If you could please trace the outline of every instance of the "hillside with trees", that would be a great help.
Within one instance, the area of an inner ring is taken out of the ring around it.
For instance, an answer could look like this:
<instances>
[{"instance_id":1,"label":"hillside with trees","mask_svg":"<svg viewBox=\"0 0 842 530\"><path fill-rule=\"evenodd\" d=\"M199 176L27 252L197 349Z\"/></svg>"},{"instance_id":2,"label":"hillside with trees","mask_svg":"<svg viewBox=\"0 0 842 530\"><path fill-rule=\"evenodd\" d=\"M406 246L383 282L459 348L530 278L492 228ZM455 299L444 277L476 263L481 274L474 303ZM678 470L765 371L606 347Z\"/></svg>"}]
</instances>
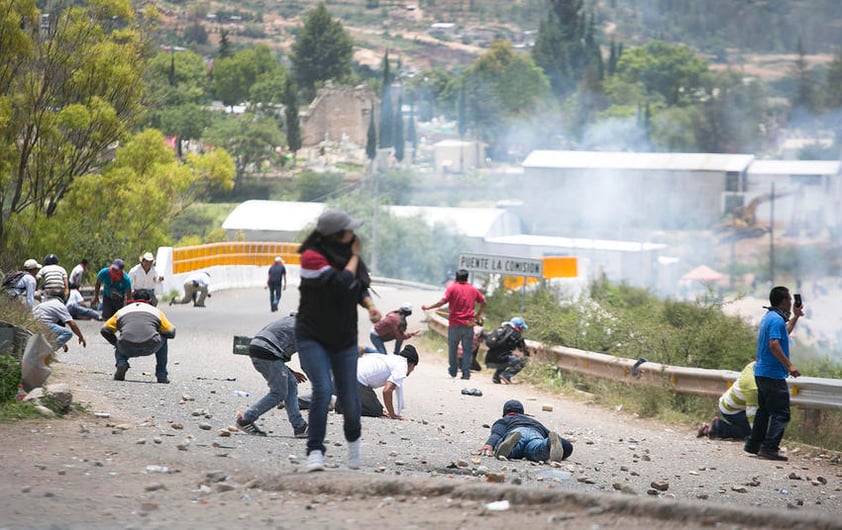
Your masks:
<instances>
[{"instance_id":1,"label":"hillside with trees","mask_svg":"<svg viewBox=\"0 0 842 530\"><path fill-rule=\"evenodd\" d=\"M483 142L491 164L518 163L533 148L551 148L775 154L779 137L794 129L822 132L834 140L830 147L818 144L803 155L813 158L838 158L842 101L842 54L837 47L840 16L833 1L711 1L618 0L422 1L413 4L375 0L267 3L261 0L245 0L234 6L215 2L163 2L136 9L126 0L52 5L50 14L42 13L34 0L3 0L0 37L0 247L4 268L34 254L85 255L97 263L163 244L214 241L226 236L202 226L200 216L182 217L195 202L235 202L251 198L343 200L362 211L374 185L379 199L398 204L422 200L447 204L453 198L419 186L417 177L432 161L418 148L420 128L432 121L451 125L449 136ZM328 83L370 86L380 99L358 158L317 172L298 160L324 157L326 145L303 145L300 117L318 89ZM422 271L440 271L451 256L436 254L430 246ZM506 198L501 186L472 187L473 199ZM372 182L368 172L383 151L395 162ZM765 57L776 57L774 76L757 75L750 65L762 64ZM382 273L401 275L407 264L398 262ZM96 208L84 208L86 197L102 193ZM127 208L134 213L132 221L120 222ZM408 230L397 220L390 229Z\"/></svg>"}]
</instances>

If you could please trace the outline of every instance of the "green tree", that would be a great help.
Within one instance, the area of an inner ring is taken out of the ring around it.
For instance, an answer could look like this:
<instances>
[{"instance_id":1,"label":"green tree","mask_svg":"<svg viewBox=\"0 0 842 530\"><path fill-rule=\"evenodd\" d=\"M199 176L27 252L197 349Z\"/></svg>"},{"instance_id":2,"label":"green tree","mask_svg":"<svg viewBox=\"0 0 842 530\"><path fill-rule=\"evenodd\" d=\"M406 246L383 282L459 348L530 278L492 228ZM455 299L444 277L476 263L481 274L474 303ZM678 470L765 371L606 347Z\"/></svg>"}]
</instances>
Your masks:
<instances>
[{"instance_id":1,"label":"green tree","mask_svg":"<svg viewBox=\"0 0 842 530\"><path fill-rule=\"evenodd\" d=\"M828 109L837 109L842 108L842 52L839 52L834 58L827 70L825 86L824 90L825 96L825 104Z\"/></svg>"},{"instance_id":2,"label":"green tree","mask_svg":"<svg viewBox=\"0 0 842 530\"><path fill-rule=\"evenodd\" d=\"M297 151L301 149L302 145L302 140L297 92L294 82L288 77L285 84L284 90L283 103L285 107L285 121L287 141L287 146L293 154L293 166L295 163Z\"/></svg>"},{"instance_id":3,"label":"green tree","mask_svg":"<svg viewBox=\"0 0 842 530\"><path fill-rule=\"evenodd\" d=\"M415 124L415 105L413 100L410 105L410 114L407 127L407 138L412 150L411 162L413 165L416 161L416 153L418 142Z\"/></svg>"},{"instance_id":4,"label":"green tree","mask_svg":"<svg viewBox=\"0 0 842 530\"><path fill-rule=\"evenodd\" d=\"M470 97L471 115L468 120L474 127L475 135L490 145L489 152L492 157L502 157L507 150L506 135L509 127L531 114L542 99L549 94L550 88L547 78L528 56L516 53L508 41L495 41L490 47L466 72L466 80Z\"/></svg>"},{"instance_id":5,"label":"green tree","mask_svg":"<svg viewBox=\"0 0 842 530\"><path fill-rule=\"evenodd\" d=\"M160 132L148 129L132 137L116 151L115 162L101 174L88 174L77 178L52 218L39 220L37 226L40 236L38 242L41 250L66 255L85 255L94 263L106 263L115 256L131 256L140 248L153 248L170 243L169 223L196 200L206 198L210 192L221 189L229 189L233 185L234 167L233 161L224 150L218 149L202 155L190 154L185 164L178 160L171 149L167 147ZM90 200L97 196L102 200Z\"/></svg>"},{"instance_id":6,"label":"green tree","mask_svg":"<svg viewBox=\"0 0 842 530\"><path fill-rule=\"evenodd\" d=\"M102 170L107 164L105 153L139 121L143 111L143 76L146 65L145 53L148 44L128 0L106 0L68 7L54 16L49 28L40 32L38 13L32 0L6 1L0 12L0 206L0 252L5 256L14 255L24 249L32 236L31 228L17 221L25 218L28 224L44 216L52 216L77 177ZM155 17L155 9L150 7L143 16Z\"/></svg>"},{"instance_id":7,"label":"green tree","mask_svg":"<svg viewBox=\"0 0 842 530\"><path fill-rule=\"evenodd\" d=\"M392 80L390 70L388 51L384 54L382 70L383 73L381 91L381 102L379 132L379 148L386 148L394 146L393 130L394 124L394 118L392 96Z\"/></svg>"},{"instance_id":8,"label":"green tree","mask_svg":"<svg viewBox=\"0 0 842 530\"><path fill-rule=\"evenodd\" d=\"M399 92L397 101L396 110L394 117L394 124L393 128L394 134L394 149L395 157L399 163L403 161L405 154L404 126L403 122L402 103L402 92Z\"/></svg>"},{"instance_id":9,"label":"green tree","mask_svg":"<svg viewBox=\"0 0 842 530\"><path fill-rule=\"evenodd\" d=\"M670 44L660 41L652 41L643 46L632 48L624 52L617 65L617 73L625 82L642 84L648 93L659 93L668 105L689 104L696 100L705 80L708 67L707 62L687 46Z\"/></svg>"},{"instance_id":10,"label":"green tree","mask_svg":"<svg viewBox=\"0 0 842 530\"><path fill-rule=\"evenodd\" d=\"M372 162L376 158L377 152L377 137L374 113L374 105L371 107L369 125L367 131L366 154L367 158Z\"/></svg>"},{"instance_id":11,"label":"green tree","mask_svg":"<svg viewBox=\"0 0 842 530\"><path fill-rule=\"evenodd\" d=\"M587 62L585 43L586 20L582 0L548 0L549 10L545 18L540 21L538 35L532 53L533 60L545 73L555 94L559 96L565 96L573 91L581 79L583 70Z\"/></svg>"},{"instance_id":12,"label":"green tree","mask_svg":"<svg viewBox=\"0 0 842 530\"><path fill-rule=\"evenodd\" d=\"M220 29L220 37L218 49L217 54L218 58L227 58L231 56L233 52L230 41L228 37L229 33L226 29Z\"/></svg>"},{"instance_id":13,"label":"green tree","mask_svg":"<svg viewBox=\"0 0 842 530\"><path fill-rule=\"evenodd\" d=\"M223 147L228 153L233 153L236 171L234 189L240 186L246 174L260 172L265 166L277 163L279 159L278 149L284 144L284 136L280 129L277 119L248 112L238 116L227 116L217 119L206 132L204 138L210 145Z\"/></svg>"},{"instance_id":14,"label":"green tree","mask_svg":"<svg viewBox=\"0 0 842 530\"><path fill-rule=\"evenodd\" d=\"M342 81L351 74L351 63L353 52L353 41L340 22L334 19L321 2L316 8L306 14L304 24L292 46L292 52L290 58L298 85L308 101L313 98L318 84L328 80Z\"/></svg>"},{"instance_id":15,"label":"green tree","mask_svg":"<svg viewBox=\"0 0 842 530\"><path fill-rule=\"evenodd\" d=\"M791 98L791 105L793 109L800 109L805 111L812 112L817 110L815 85L807 62L805 56L805 51L800 36L797 45L797 58L792 72L796 80L794 93Z\"/></svg>"},{"instance_id":16,"label":"green tree","mask_svg":"<svg viewBox=\"0 0 842 530\"><path fill-rule=\"evenodd\" d=\"M284 85L285 73L284 68L272 54L271 50L265 45L258 46L240 51L228 58L220 59L215 63L212 82L212 88L215 95L228 107L248 100L253 107L261 103L278 103Z\"/></svg>"}]
</instances>

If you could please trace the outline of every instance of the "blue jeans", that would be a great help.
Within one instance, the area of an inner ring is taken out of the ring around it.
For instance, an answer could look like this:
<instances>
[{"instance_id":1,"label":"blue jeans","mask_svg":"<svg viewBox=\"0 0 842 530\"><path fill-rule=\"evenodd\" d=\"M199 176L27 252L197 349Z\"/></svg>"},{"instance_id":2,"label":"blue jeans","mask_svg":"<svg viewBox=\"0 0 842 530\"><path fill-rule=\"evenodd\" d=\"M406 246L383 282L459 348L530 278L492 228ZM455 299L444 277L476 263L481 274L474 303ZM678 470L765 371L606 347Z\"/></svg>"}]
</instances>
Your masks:
<instances>
[{"instance_id":1,"label":"blue jeans","mask_svg":"<svg viewBox=\"0 0 842 530\"><path fill-rule=\"evenodd\" d=\"M509 456L510 459L526 459L532 461L548 461L550 453L550 445L549 438L545 438L540 432L528 427L519 427L512 431L521 433L521 439L515 446Z\"/></svg>"},{"instance_id":2,"label":"blue jeans","mask_svg":"<svg viewBox=\"0 0 842 530\"><path fill-rule=\"evenodd\" d=\"M264 377L269 387L269 393L245 411L243 417L248 422L253 422L283 401L289 421L294 428L301 427L306 423L301 414L298 401L298 384L293 373L281 359L274 360L264 359L252 356L251 361L256 370Z\"/></svg>"},{"instance_id":3,"label":"blue jeans","mask_svg":"<svg viewBox=\"0 0 842 530\"><path fill-rule=\"evenodd\" d=\"M372 330L369 337L372 344L378 353L384 354L388 354L386 346L385 341L376 334L374 330ZM394 352L395 354L399 353L403 341L397 338L395 340L395 347Z\"/></svg>"},{"instance_id":4,"label":"blue jeans","mask_svg":"<svg viewBox=\"0 0 842 530\"><path fill-rule=\"evenodd\" d=\"M46 325L50 330L56 337L55 348L58 349L70 341L73 336L73 332L69 329L54 323L50 323Z\"/></svg>"},{"instance_id":5,"label":"blue jeans","mask_svg":"<svg viewBox=\"0 0 842 530\"><path fill-rule=\"evenodd\" d=\"M735 439L744 441L750 434L752 428L748 421L745 410L732 414L722 414L719 419L711 424L709 438Z\"/></svg>"},{"instance_id":6,"label":"blue jeans","mask_svg":"<svg viewBox=\"0 0 842 530\"><path fill-rule=\"evenodd\" d=\"M451 377L455 377L458 372L457 360L458 358L458 347L461 341L462 347L462 377L469 378L473 355L473 342L474 332L472 326L450 326L448 329L448 336L447 340L448 344L449 373Z\"/></svg>"},{"instance_id":7,"label":"blue jeans","mask_svg":"<svg viewBox=\"0 0 842 530\"><path fill-rule=\"evenodd\" d=\"M790 398L788 386L785 379L774 379L755 376L758 389L758 403L759 407L756 414L750 437L746 444L746 448L757 449L762 449L773 452L778 451L786 427L790 420Z\"/></svg>"},{"instance_id":8,"label":"blue jeans","mask_svg":"<svg viewBox=\"0 0 842 530\"><path fill-rule=\"evenodd\" d=\"M156 365L155 374L157 379L166 379L168 375L167 369L168 347L166 338L162 336L162 341L160 346L157 351L150 351L148 347L142 346L132 346L126 345L120 346L119 342L115 349L116 367L123 366L130 367L128 360L129 358L147 356L154 354L156 358Z\"/></svg>"},{"instance_id":9,"label":"blue jeans","mask_svg":"<svg viewBox=\"0 0 842 530\"><path fill-rule=\"evenodd\" d=\"M270 308L273 313L278 310L279 305L282 295L282 284L278 284L270 283L269 286L270 304Z\"/></svg>"},{"instance_id":10,"label":"blue jeans","mask_svg":"<svg viewBox=\"0 0 842 530\"><path fill-rule=\"evenodd\" d=\"M359 355L358 347L355 343L339 350L329 350L319 342L309 339L300 339L297 341L301 366L311 381L312 395L309 411L309 426L307 446L307 454L315 450L326 452L324 442L329 404L333 387L331 380L331 372L336 386L337 399L343 403L343 426L345 439L350 442L358 440L361 435L361 410L357 378L357 362Z\"/></svg>"},{"instance_id":11,"label":"blue jeans","mask_svg":"<svg viewBox=\"0 0 842 530\"><path fill-rule=\"evenodd\" d=\"M495 371L491 379L495 382L499 382L502 375L506 380L510 380L523 369L525 363L525 359L510 352L502 357L498 363L488 363L489 368L494 364Z\"/></svg>"},{"instance_id":12,"label":"blue jeans","mask_svg":"<svg viewBox=\"0 0 842 530\"><path fill-rule=\"evenodd\" d=\"M93 309L74 303L72 303L67 305L68 310L73 318L78 319L83 317L88 318L92 320L99 320L100 316L98 312Z\"/></svg>"}]
</instances>

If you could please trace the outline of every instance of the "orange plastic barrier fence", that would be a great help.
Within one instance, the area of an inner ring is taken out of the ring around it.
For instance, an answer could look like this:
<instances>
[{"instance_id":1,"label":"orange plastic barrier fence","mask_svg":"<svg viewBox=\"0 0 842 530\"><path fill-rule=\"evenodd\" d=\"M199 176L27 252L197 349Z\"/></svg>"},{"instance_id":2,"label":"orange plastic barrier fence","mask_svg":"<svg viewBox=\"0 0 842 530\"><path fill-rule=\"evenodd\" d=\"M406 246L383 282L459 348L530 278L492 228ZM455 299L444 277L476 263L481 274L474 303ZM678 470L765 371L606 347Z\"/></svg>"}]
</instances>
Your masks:
<instances>
[{"instance_id":1,"label":"orange plastic barrier fence","mask_svg":"<svg viewBox=\"0 0 842 530\"><path fill-rule=\"evenodd\" d=\"M173 273L184 273L213 266L240 265L268 266L274 263L275 257L280 256L287 265L300 265L298 250L299 243L257 242L225 242L178 248L173 248Z\"/></svg>"}]
</instances>

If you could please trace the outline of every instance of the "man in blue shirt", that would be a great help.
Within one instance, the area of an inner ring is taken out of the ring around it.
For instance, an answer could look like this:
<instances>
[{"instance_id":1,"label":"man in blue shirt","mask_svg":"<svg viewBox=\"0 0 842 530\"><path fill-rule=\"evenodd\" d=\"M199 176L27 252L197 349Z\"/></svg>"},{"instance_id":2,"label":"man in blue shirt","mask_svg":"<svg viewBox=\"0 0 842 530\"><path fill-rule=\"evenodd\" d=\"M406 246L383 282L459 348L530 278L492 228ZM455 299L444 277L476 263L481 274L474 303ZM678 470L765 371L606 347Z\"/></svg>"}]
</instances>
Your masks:
<instances>
[{"instance_id":1,"label":"man in blue shirt","mask_svg":"<svg viewBox=\"0 0 842 530\"><path fill-rule=\"evenodd\" d=\"M779 446L790 417L790 396L786 379L790 374L794 377L800 376L799 370L790 362L789 335L793 330L799 317L804 315L803 306L793 306L790 292L786 287L776 286L771 291L769 297L771 307L760 323L757 348L757 360L754 371L758 392L758 407L751 434L744 447L745 451L769 460L786 461L787 457L780 454Z\"/></svg>"}]
</instances>

